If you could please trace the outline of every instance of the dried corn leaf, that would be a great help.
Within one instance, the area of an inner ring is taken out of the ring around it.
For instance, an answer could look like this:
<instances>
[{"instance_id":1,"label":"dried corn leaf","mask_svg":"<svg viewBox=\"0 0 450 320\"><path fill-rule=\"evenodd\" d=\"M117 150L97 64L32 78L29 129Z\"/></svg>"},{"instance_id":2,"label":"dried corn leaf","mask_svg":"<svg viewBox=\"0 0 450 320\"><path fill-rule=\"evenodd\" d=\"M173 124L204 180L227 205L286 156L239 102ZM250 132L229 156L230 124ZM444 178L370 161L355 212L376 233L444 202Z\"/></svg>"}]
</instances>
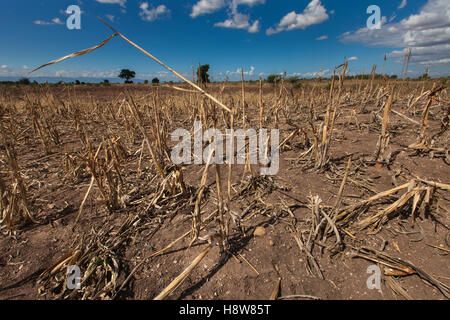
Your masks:
<instances>
[{"instance_id":1,"label":"dried corn leaf","mask_svg":"<svg viewBox=\"0 0 450 320\"><path fill-rule=\"evenodd\" d=\"M367 218L359 222L358 225L363 229L373 224L377 224L383 220L385 220L386 216L400 208L410 199L418 192L420 191L420 188L416 188L412 190L408 192L407 192L403 195L396 201L383 210L377 214L373 216Z\"/></svg>"},{"instance_id":2,"label":"dried corn leaf","mask_svg":"<svg viewBox=\"0 0 450 320\"><path fill-rule=\"evenodd\" d=\"M402 260L397 258L391 257L378 251L374 249L364 247L358 249L354 257L359 257L371 261L379 263L390 268L398 270L405 273L409 275L417 274L421 279L429 283L434 286L448 299L450 299L450 287L443 283L438 280L421 269L408 262Z\"/></svg>"},{"instance_id":3,"label":"dried corn leaf","mask_svg":"<svg viewBox=\"0 0 450 320\"><path fill-rule=\"evenodd\" d=\"M394 293L403 297L407 300L413 300L413 298L409 295L405 289L401 287L399 283L392 277L386 277L386 282L388 286L392 289Z\"/></svg>"},{"instance_id":4,"label":"dried corn leaf","mask_svg":"<svg viewBox=\"0 0 450 320\"><path fill-rule=\"evenodd\" d=\"M99 44L93 47L80 51L73 53L58 59L49 62L35 69L28 74L30 74L45 67L49 66L70 58L83 55L91 52L103 46L118 34L114 34L110 36L110 37Z\"/></svg>"}]
</instances>

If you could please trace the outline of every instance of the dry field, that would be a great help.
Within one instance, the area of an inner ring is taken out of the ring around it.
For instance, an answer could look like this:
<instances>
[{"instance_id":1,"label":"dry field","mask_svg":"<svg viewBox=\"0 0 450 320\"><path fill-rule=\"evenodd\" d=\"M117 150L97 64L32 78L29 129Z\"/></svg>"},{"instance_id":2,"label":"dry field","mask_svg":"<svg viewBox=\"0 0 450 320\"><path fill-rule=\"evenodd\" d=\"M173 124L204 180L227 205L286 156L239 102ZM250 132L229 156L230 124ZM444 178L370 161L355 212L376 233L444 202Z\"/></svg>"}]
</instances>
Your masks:
<instances>
[{"instance_id":1,"label":"dry field","mask_svg":"<svg viewBox=\"0 0 450 320\"><path fill-rule=\"evenodd\" d=\"M283 82L275 84L211 84L204 89L228 108L231 112L186 85L164 86L143 85L0 87L0 201L1 217L0 254L0 299L450 299L450 215L450 177L448 149L450 100L447 89L437 81L344 81L345 65L340 68L340 80L310 81L295 89ZM274 176L260 176L258 165L174 165L171 161L171 133L178 127L193 131L194 120L201 120L205 129L214 127L224 132L228 128L278 128L280 132L280 171ZM369 290L366 283L369 265L378 265L382 272L381 290ZM72 264L81 268L81 290L66 289L67 269Z\"/></svg>"}]
</instances>

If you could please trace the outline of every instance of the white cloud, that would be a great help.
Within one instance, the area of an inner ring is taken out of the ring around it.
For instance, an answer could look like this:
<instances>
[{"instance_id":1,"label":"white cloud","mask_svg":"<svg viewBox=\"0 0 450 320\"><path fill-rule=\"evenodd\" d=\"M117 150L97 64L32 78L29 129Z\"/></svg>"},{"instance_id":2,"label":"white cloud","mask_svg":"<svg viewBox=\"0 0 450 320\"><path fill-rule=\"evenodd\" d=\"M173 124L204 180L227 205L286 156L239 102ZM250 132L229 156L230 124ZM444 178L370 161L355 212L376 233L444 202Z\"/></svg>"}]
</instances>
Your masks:
<instances>
[{"instance_id":1,"label":"white cloud","mask_svg":"<svg viewBox=\"0 0 450 320\"><path fill-rule=\"evenodd\" d=\"M105 79L118 79L121 68L117 68L105 70L90 69L86 70L55 69L57 70L48 69L40 70L30 76L28 74L29 68L25 69L24 67L15 69L5 65L0 67L0 76L7 78L14 78L27 77L31 79L39 77L47 78L72 79L87 78L98 79L94 81ZM140 72L136 71L136 79L141 80L149 79L150 80L157 76L162 81L177 80L176 76L166 71L152 72ZM183 73L183 76L188 77L188 74Z\"/></svg>"},{"instance_id":2,"label":"white cloud","mask_svg":"<svg viewBox=\"0 0 450 320\"><path fill-rule=\"evenodd\" d=\"M34 24L39 25L49 25L52 23L40 20L36 20L35 19Z\"/></svg>"},{"instance_id":3,"label":"white cloud","mask_svg":"<svg viewBox=\"0 0 450 320\"><path fill-rule=\"evenodd\" d=\"M305 73L297 72L287 75L289 76L299 77L306 78L311 78L320 77L331 76L331 71L328 69L324 70L322 70L314 72L309 72Z\"/></svg>"},{"instance_id":4,"label":"white cloud","mask_svg":"<svg viewBox=\"0 0 450 320\"><path fill-rule=\"evenodd\" d=\"M255 33L259 32L260 28L260 22L261 21L257 20L251 23L249 15L238 12L238 6L245 5L251 7L260 4L264 4L266 0L232 0L229 4L229 19L222 22L215 23L214 26L218 27L236 29L242 29L246 30L250 33Z\"/></svg>"},{"instance_id":5,"label":"white cloud","mask_svg":"<svg viewBox=\"0 0 450 320\"><path fill-rule=\"evenodd\" d=\"M125 7L126 1L128 0L96 0L97 2L105 4L118 4L123 7Z\"/></svg>"},{"instance_id":6,"label":"white cloud","mask_svg":"<svg viewBox=\"0 0 450 320\"><path fill-rule=\"evenodd\" d=\"M450 53L450 42L449 44L445 44L426 47L416 47L411 49L412 54L411 61L423 64L435 64L439 61L440 64L448 64L448 57ZM407 52L407 48L400 50L395 50L388 54L388 57L397 58L403 58ZM404 59L399 59L400 63Z\"/></svg>"},{"instance_id":7,"label":"white cloud","mask_svg":"<svg viewBox=\"0 0 450 320\"><path fill-rule=\"evenodd\" d=\"M358 60L358 57L354 56L349 58L348 57L347 61L353 61Z\"/></svg>"},{"instance_id":8,"label":"white cloud","mask_svg":"<svg viewBox=\"0 0 450 320\"><path fill-rule=\"evenodd\" d=\"M242 72L242 68L239 68L235 71L226 71L226 76L232 77L233 76L241 76ZM251 76L255 75L255 67L251 65L250 70L246 71L244 71L244 76Z\"/></svg>"},{"instance_id":9,"label":"white cloud","mask_svg":"<svg viewBox=\"0 0 450 320\"><path fill-rule=\"evenodd\" d=\"M398 6L398 9L400 9L404 8L407 4L407 0L402 0L401 4Z\"/></svg>"},{"instance_id":10,"label":"white cloud","mask_svg":"<svg viewBox=\"0 0 450 320\"><path fill-rule=\"evenodd\" d=\"M304 10L303 13L298 14L294 11L291 12L284 16L276 27L267 29L266 34L269 35L278 33L284 31L288 31L296 29L300 29L304 30L312 25L319 24L329 19L326 9L322 4L320 0L312 0Z\"/></svg>"},{"instance_id":11,"label":"white cloud","mask_svg":"<svg viewBox=\"0 0 450 320\"><path fill-rule=\"evenodd\" d=\"M260 21L258 20L256 21L247 29L249 33L258 33L260 29Z\"/></svg>"},{"instance_id":12,"label":"white cloud","mask_svg":"<svg viewBox=\"0 0 450 320\"><path fill-rule=\"evenodd\" d=\"M0 76L5 77L22 77L26 75L26 71L23 69L14 69L7 65L1 65L0 68Z\"/></svg>"},{"instance_id":13,"label":"white cloud","mask_svg":"<svg viewBox=\"0 0 450 320\"><path fill-rule=\"evenodd\" d=\"M261 4L265 4L265 0L233 0L231 5L236 7L240 5L246 5L251 7L257 5Z\"/></svg>"},{"instance_id":14,"label":"white cloud","mask_svg":"<svg viewBox=\"0 0 450 320\"><path fill-rule=\"evenodd\" d=\"M233 13L231 18L226 20L223 22L219 22L214 24L214 26L219 27L235 29L244 29L251 33L255 33L259 32L259 20L258 20L251 24L249 15L242 14L237 12Z\"/></svg>"},{"instance_id":15,"label":"white cloud","mask_svg":"<svg viewBox=\"0 0 450 320\"><path fill-rule=\"evenodd\" d=\"M251 66L250 70L246 72L244 70L244 75L248 75L250 76L254 75L255 67L253 66Z\"/></svg>"},{"instance_id":16,"label":"white cloud","mask_svg":"<svg viewBox=\"0 0 450 320\"><path fill-rule=\"evenodd\" d=\"M449 64L450 62L450 58L443 58L445 59L436 60L432 60L424 62L420 62L420 64L427 65L434 65L445 64Z\"/></svg>"},{"instance_id":17,"label":"white cloud","mask_svg":"<svg viewBox=\"0 0 450 320\"><path fill-rule=\"evenodd\" d=\"M225 7L225 1L223 0L201 0L195 4L192 9L192 11L190 15L192 18L196 18L198 16L206 14L209 14L219 10Z\"/></svg>"},{"instance_id":18,"label":"white cloud","mask_svg":"<svg viewBox=\"0 0 450 320\"><path fill-rule=\"evenodd\" d=\"M112 22L114 22L115 18L115 16L113 15L107 14L106 17Z\"/></svg>"},{"instance_id":19,"label":"white cloud","mask_svg":"<svg viewBox=\"0 0 450 320\"><path fill-rule=\"evenodd\" d=\"M61 8L58 12L62 15L66 15L67 16L73 14L73 12L69 11L68 13L65 8L64 10L62 9ZM81 14L85 14L85 11L81 10L80 11Z\"/></svg>"},{"instance_id":20,"label":"white cloud","mask_svg":"<svg viewBox=\"0 0 450 320\"><path fill-rule=\"evenodd\" d=\"M63 25L64 23L58 18L53 18L52 21L55 25L56 24Z\"/></svg>"},{"instance_id":21,"label":"white cloud","mask_svg":"<svg viewBox=\"0 0 450 320\"><path fill-rule=\"evenodd\" d=\"M340 36L341 41L345 43L361 43L365 45L374 47L378 46L381 47L402 48L402 50L394 50L387 56L400 58L404 56L407 48L411 48L412 54L411 61L425 64L439 61L443 64L449 63L445 61L450 55L450 2L447 0L428 0L426 4L421 8L418 14L413 14L397 23L390 23L384 24L380 30L370 30L366 27L353 32L346 32Z\"/></svg>"},{"instance_id":22,"label":"white cloud","mask_svg":"<svg viewBox=\"0 0 450 320\"><path fill-rule=\"evenodd\" d=\"M241 29L246 30L250 33L257 33L260 29L260 20L251 21L249 15L238 12L238 6L246 6L251 7L260 4L264 4L266 0L199 0L192 8L191 17L195 18L201 15L213 13L223 8L228 7L228 18L224 21L215 23L214 26L217 27L235 29Z\"/></svg>"},{"instance_id":23,"label":"white cloud","mask_svg":"<svg viewBox=\"0 0 450 320\"><path fill-rule=\"evenodd\" d=\"M56 17L57 18L53 18L49 23L49 21L37 20L34 21L34 24L39 25L62 25L64 24L60 19Z\"/></svg>"},{"instance_id":24,"label":"white cloud","mask_svg":"<svg viewBox=\"0 0 450 320\"><path fill-rule=\"evenodd\" d=\"M317 38L315 39L319 41L320 41L328 39L328 35L325 35L321 36Z\"/></svg>"},{"instance_id":25,"label":"white cloud","mask_svg":"<svg viewBox=\"0 0 450 320\"><path fill-rule=\"evenodd\" d=\"M142 2L139 7L141 11L140 12L139 14L144 21L149 21L147 22L153 21L163 16L170 14L170 10L164 5L159 5L158 7L148 10L149 6L148 2Z\"/></svg>"}]
</instances>

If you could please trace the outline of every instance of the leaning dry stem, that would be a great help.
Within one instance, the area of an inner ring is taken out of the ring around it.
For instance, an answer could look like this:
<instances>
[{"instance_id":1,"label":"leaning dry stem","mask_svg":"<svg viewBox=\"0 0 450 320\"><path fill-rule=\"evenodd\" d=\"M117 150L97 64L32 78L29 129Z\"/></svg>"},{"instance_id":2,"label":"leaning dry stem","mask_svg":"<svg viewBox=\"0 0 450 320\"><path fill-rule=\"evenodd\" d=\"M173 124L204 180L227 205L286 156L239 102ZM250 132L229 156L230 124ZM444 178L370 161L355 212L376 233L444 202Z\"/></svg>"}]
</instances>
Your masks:
<instances>
[{"instance_id":1,"label":"leaning dry stem","mask_svg":"<svg viewBox=\"0 0 450 320\"><path fill-rule=\"evenodd\" d=\"M205 166L202 177L201 182L200 189L199 189L195 203L193 218L192 231L192 239L190 245L192 245L198 238L200 232L202 219L201 218L201 210L200 206L206 186L206 182L209 168L212 156L214 152L213 148L208 157L207 163Z\"/></svg>"},{"instance_id":2,"label":"leaning dry stem","mask_svg":"<svg viewBox=\"0 0 450 320\"><path fill-rule=\"evenodd\" d=\"M165 64L155 57L139 46L133 42L117 31L109 25L102 19L99 17L100 20L112 30L130 44L143 53L158 63L184 81L206 96L225 110L229 112L231 112L231 110L213 96L208 93L198 86Z\"/></svg>"},{"instance_id":3,"label":"leaning dry stem","mask_svg":"<svg viewBox=\"0 0 450 320\"><path fill-rule=\"evenodd\" d=\"M214 246L211 244L201 252L187 268L168 285L158 296L153 299L155 300L163 300L175 290L182 282L203 259L211 249Z\"/></svg>"}]
</instances>

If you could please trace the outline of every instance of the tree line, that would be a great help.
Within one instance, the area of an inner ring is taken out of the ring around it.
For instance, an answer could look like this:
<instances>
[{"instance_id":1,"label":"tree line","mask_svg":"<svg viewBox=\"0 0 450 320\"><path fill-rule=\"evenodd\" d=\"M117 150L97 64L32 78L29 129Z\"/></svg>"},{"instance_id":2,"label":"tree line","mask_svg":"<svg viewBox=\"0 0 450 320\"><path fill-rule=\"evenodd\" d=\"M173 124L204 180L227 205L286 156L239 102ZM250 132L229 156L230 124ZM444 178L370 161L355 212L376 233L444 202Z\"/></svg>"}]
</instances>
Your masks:
<instances>
[{"instance_id":1,"label":"tree line","mask_svg":"<svg viewBox=\"0 0 450 320\"><path fill-rule=\"evenodd\" d=\"M312 80L309 78L301 78L297 76L286 77L286 72L284 76L280 74L272 74L267 76L264 80L265 82L274 84L283 80L297 88L301 87L301 81ZM211 83L209 74L210 64L199 65L196 72L197 82L201 84ZM122 69L118 77L124 80L124 84L132 84L137 72L127 69ZM17 81L0 81L1 84L38 85L37 81L30 82L31 80L27 78L22 78ZM360 74L356 75L346 75L344 80L367 80L372 78L372 74ZM375 74L374 79L397 79L398 75L389 75ZM425 80L430 79L430 77L427 71L416 79ZM161 81L156 77L150 82L154 85L158 85ZM330 80L334 77L318 77L319 80ZM448 82L449 77L444 77L440 79L444 83ZM86 83L77 80L72 84L78 85ZM101 83L105 85L110 85L109 80L105 80ZM149 80L144 80L144 84L148 84ZM339 78L336 74L334 79L338 80ZM61 81L56 84L62 84L65 82ZM256 81L247 81L251 83ZM173 84L173 81L168 82Z\"/></svg>"}]
</instances>

